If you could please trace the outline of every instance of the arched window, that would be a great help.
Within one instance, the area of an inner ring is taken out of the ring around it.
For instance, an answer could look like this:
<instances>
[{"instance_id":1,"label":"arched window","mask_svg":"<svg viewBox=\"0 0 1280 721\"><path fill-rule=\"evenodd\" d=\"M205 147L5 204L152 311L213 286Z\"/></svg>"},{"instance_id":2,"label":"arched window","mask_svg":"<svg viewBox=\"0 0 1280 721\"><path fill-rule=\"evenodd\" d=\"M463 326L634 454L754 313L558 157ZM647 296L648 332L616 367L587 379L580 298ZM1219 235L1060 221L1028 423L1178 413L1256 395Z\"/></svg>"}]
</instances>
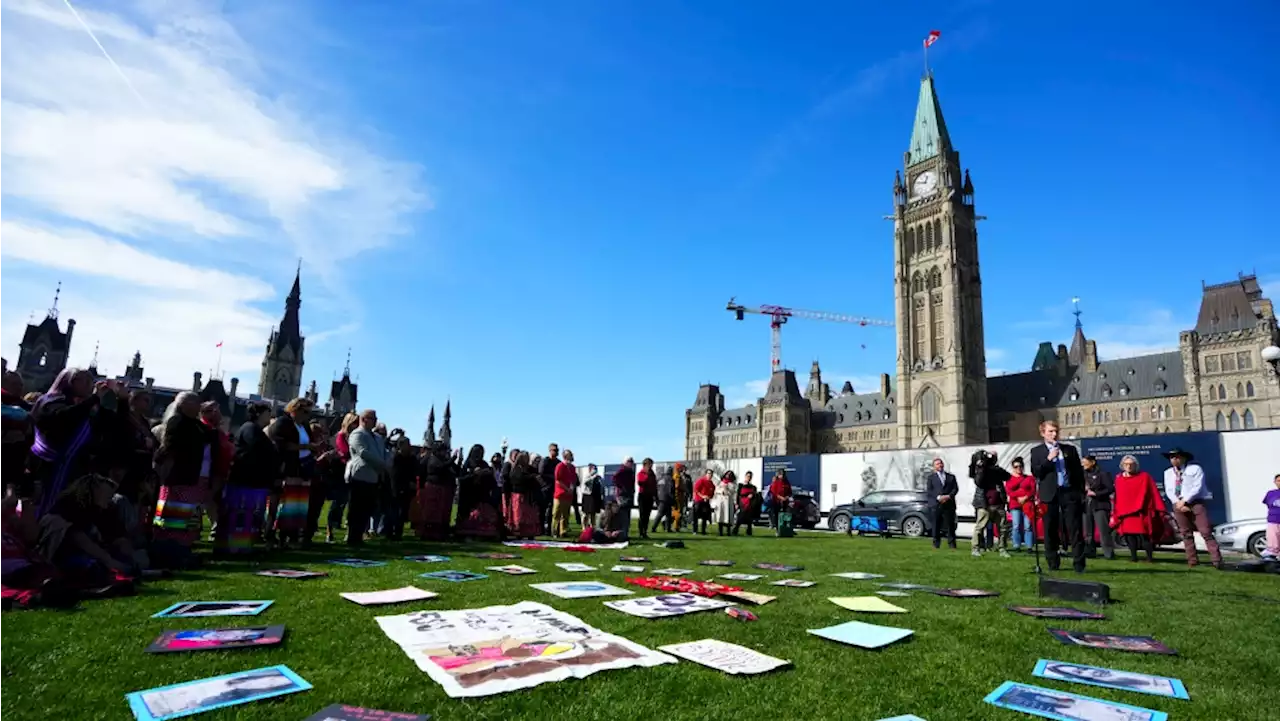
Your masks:
<instances>
[{"instance_id":1,"label":"arched window","mask_svg":"<svg viewBox=\"0 0 1280 721\"><path fill-rule=\"evenodd\" d=\"M1183 417L1188 417L1189 415L1189 404L1184 403L1183 410Z\"/></svg>"},{"instance_id":2,"label":"arched window","mask_svg":"<svg viewBox=\"0 0 1280 721\"><path fill-rule=\"evenodd\" d=\"M912 301L912 326L915 354L915 360L925 360L927 352L927 332L925 303L923 298L917 298Z\"/></svg>"},{"instance_id":3,"label":"arched window","mask_svg":"<svg viewBox=\"0 0 1280 721\"><path fill-rule=\"evenodd\" d=\"M918 270L912 276L911 286L913 294L914 293L924 292L924 279L922 274Z\"/></svg>"},{"instance_id":4,"label":"arched window","mask_svg":"<svg viewBox=\"0 0 1280 721\"><path fill-rule=\"evenodd\" d=\"M931 290L940 288L942 284L942 275L940 271L936 266L929 273L927 287Z\"/></svg>"},{"instance_id":5,"label":"arched window","mask_svg":"<svg viewBox=\"0 0 1280 721\"><path fill-rule=\"evenodd\" d=\"M933 224L934 228L933 241L932 249L941 249L943 242L942 231L942 227L939 220L935 220Z\"/></svg>"},{"instance_id":6,"label":"arched window","mask_svg":"<svg viewBox=\"0 0 1280 721\"><path fill-rule=\"evenodd\" d=\"M1163 413L1162 412L1161 418L1168 418L1172 417L1171 408L1167 403L1162 409Z\"/></svg>"},{"instance_id":7,"label":"arched window","mask_svg":"<svg viewBox=\"0 0 1280 721\"><path fill-rule=\"evenodd\" d=\"M1246 409L1243 417L1244 423L1244 428L1248 429L1252 429L1256 428L1256 421L1251 409Z\"/></svg>"},{"instance_id":8,"label":"arched window","mask_svg":"<svg viewBox=\"0 0 1280 721\"><path fill-rule=\"evenodd\" d=\"M912 255L917 251L916 244L916 233L914 227L909 227L906 232L905 247L905 253L908 255Z\"/></svg>"},{"instance_id":9,"label":"arched window","mask_svg":"<svg viewBox=\"0 0 1280 721\"><path fill-rule=\"evenodd\" d=\"M1241 398L1245 397L1245 392L1243 383L1237 382L1236 391L1236 398Z\"/></svg>"},{"instance_id":10,"label":"arched window","mask_svg":"<svg viewBox=\"0 0 1280 721\"><path fill-rule=\"evenodd\" d=\"M920 409L921 423L928 424L935 424L939 422L940 416L940 397L938 393L932 386L925 388L919 398L919 405Z\"/></svg>"},{"instance_id":11,"label":"arched window","mask_svg":"<svg viewBox=\"0 0 1280 721\"><path fill-rule=\"evenodd\" d=\"M932 223L926 223L924 230L924 249L927 250L932 248L934 244L934 229Z\"/></svg>"},{"instance_id":12,"label":"arched window","mask_svg":"<svg viewBox=\"0 0 1280 721\"><path fill-rule=\"evenodd\" d=\"M1251 398L1255 396L1255 389L1253 384L1251 381L1246 383L1245 388L1245 397Z\"/></svg>"},{"instance_id":13,"label":"arched window","mask_svg":"<svg viewBox=\"0 0 1280 721\"><path fill-rule=\"evenodd\" d=\"M1216 386L1211 385L1209 388L1209 400L1217 400L1217 391Z\"/></svg>"},{"instance_id":14,"label":"arched window","mask_svg":"<svg viewBox=\"0 0 1280 721\"><path fill-rule=\"evenodd\" d=\"M1227 400L1227 395L1225 387L1223 384L1219 383L1217 387L1218 400Z\"/></svg>"},{"instance_id":15,"label":"arched window","mask_svg":"<svg viewBox=\"0 0 1280 721\"><path fill-rule=\"evenodd\" d=\"M1238 430L1241 426L1241 419L1238 413L1233 409L1229 417L1229 426L1231 430Z\"/></svg>"},{"instance_id":16,"label":"arched window","mask_svg":"<svg viewBox=\"0 0 1280 721\"><path fill-rule=\"evenodd\" d=\"M945 343L943 317L940 294L934 293L932 299L932 320L933 356L938 357L942 355Z\"/></svg>"},{"instance_id":17,"label":"arched window","mask_svg":"<svg viewBox=\"0 0 1280 721\"><path fill-rule=\"evenodd\" d=\"M1216 413L1215 422L1215 430L1222 431L1227 429L1226 423L1226 419L1223 413L1220 411Z\"/></svg>"}]
</instances>

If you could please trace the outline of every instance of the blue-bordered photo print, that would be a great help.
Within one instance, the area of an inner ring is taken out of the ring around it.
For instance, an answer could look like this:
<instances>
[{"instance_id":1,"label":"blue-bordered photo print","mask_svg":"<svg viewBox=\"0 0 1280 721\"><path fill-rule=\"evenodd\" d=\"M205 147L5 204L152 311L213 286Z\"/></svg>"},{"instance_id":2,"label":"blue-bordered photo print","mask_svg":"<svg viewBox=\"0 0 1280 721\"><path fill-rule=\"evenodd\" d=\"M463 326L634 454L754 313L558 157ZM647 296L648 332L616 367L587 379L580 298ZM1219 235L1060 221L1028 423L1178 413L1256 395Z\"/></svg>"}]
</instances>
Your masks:
<instances>
[{"instance_id":1,"label":"blue-bordered photo print","mask_svg":"<svg viewBox=\"0 0 1280 721\"><path fill-rule=\"evenodd\" d=\"M260 614L272 605L273 601L267 600L250 600L246 601L225 601L213 602L209 601L179 602L153 615L152 618L186 618L228 616L252 616Z\"/></svg>"},{"instance_id":2,"label":"blue-bordered photo print","mask_svg":"<svg viewBox=\"0 0 1280 721\"><path fill-rule=\"evenodd\" d=\"M311 689L312 685L285 666L279 665L161 687L127 694L126 698L137 721L164 721L188 716L221 708Z\"/></svg>"},{"instance_id":3,"label":"blue-bordered photo print","mask_svg":"<svg viewBox=\"0 0 1280 721\"><path fill-rule=\"evenodd\" d=\"M327 562L332 564L355 568L368 568L385 566L387 562L353 558L343 558L341 559L333 559Z\"/></svg>"},{"instance_id":4,"label":"blue-bordered photo print","mask_svg":"<svg viewBox=\"0 0 1280 721\"><path fill-rule=\"evenodd\" d=\"M424 578L454 582L462 582L485 579L489 576L488 575L459 570L448 570L442 571L424 573L419 576Z\"/></svg>"},{"instance_id":5,"label":"blue-bordered photo print","mask_svg":"<svg viewBox=\"0 0 1280 721\"><path fill-rule=\"evenodd\" d=\"M1128 721L1167 721L1169 715L1163 712L1026 684L1007 681L990 693L983 701L999 707L1058 721L1097 721L1101 719L1124 719Z\"/></svg>"},{"instance_id":6,"label":"blue-bordered photo print","mask_svg":"<svg viewBox=\"0 0 1280 721\"><path fill-rule=\"evenodd\" d=\"M1036 676L1044 678L1179 699L1190 700L1183 682L1179 679L1052 660L1040 659L1032 673Z\"/></svg>"}]
</instances>

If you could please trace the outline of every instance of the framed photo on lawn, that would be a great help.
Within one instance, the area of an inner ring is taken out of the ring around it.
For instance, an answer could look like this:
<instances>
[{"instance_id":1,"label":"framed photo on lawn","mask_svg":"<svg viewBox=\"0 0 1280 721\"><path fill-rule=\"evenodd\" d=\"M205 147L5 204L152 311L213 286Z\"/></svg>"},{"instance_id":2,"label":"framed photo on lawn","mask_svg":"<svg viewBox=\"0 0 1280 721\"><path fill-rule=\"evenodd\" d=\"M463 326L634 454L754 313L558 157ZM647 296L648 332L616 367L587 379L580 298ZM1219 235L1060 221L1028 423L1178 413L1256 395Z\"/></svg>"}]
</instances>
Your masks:
<instances>
[{"instance_id":1,"label":"framed photo on lawn","mask_svg":"<svg viewBox=\"0 0 1280 721\"><path fill-rule=\"evenodd\" d=\"M165 631L144 650L149 653L160 653L264 647L281 643L285 632L285 625L253 627Z\"/></svg>"},{"instance_id":2,"label":"framed photo on lawn","mask_svg":"<svg viewBox=\"0 0 1280 721\"><path fill-rule=\"evenodd\" d=\"M311 689L312 685L285 666L279 665L161 687L127 694L126 698L137 721L164 721L193 715L217 709Z\"/></svg>"},{"instance_id":3,"label":"framed photo on lawn","mask_svg":"<svg viewBox=\"0 0 1280 721\"><path fill-rule=\"evenodd\" d=\"M368 568L385 566L386 562L354 558L343 558L339 559L332 559L328 563L354 568Z\"/></svg>"},{"instance_id":4,"label":"framed photo on lawn","mask_svg":"<svg viewBox=\"0 0 1280 721\"><path fill-rule=\"evenodd\" d=\"M1005 682L984 699L987 703L1003 708L1057 721L1167 721L1168 713L1047 688L1014 682Z\"/></svg>"},{"instance_id":5,"label":"framed photo on lawn","mask_svg":"<svg viewBox=\"0 0 1280 721\"><path fill-rule=\"evenodd\" d=\"M255 575L278 578L299 580L324 577L329 575L324 572L290 569L269 569L267 570L258 571Z\"/></svg>"},{"instance_id":6,"label":"framed photo on lawn","mask_svg":"<svg viewBox=\"0 0 1280 721\"><path fill-rule=\"evenodd\" d=\"M343 704L333 704L304 719L303 721L428 721L431 717L427 715L379 710Z\"/></svg>"},{"instance_id":7,"label":"framed photo on lawn","mask_svg":"<svg viewBox=\"0 0 1280 721\"><path fill-rule=\"evenodd\" d=\"M1071 630L1049 628L1048 632L1064 644L1094 648L1140 653L1148 653L1168 655L1177 655L1177 651L1151 637L1103 634Z\"/></svg>"},{"instance_id":8,"label":"framed photo on lawn","mask_svg":"<svg viewBox=\"0 0 1280 721\"><path fill-rule=\"evenodd\" d=\"M273 601L267 600L255 600L253 601L234 601L212 602L201 601L191 602L179 602L153 615L152 618L186 618L228 616L251 616L260 614L272 605Z\"/></svg>"},{"instance_id":9,"label":"framed photo on lawn","mask_svg":"<svg viewBox=\"0 0 1280 721\"><path fill-rule=\"evenodd\" d=\"M423 578L453 582L463 582L486 579L488 575L462 570L447 570L441 571L424 573L419 576Z\"/></svg>"},{"instance_id":10,"label":"framed photo on lawn","mask_svg":"<svg viewBox=\"0 0 1280 721\"><path fill-rule=\"evenodd\" d=\"M1024 615L1041 618L1080 620L1105 620L1105 615L1068 607L1039 607L1011 605L1006 608L1011 611Z\"/></svg>"},{"instance_id":11,"label":"framed photo on lawn","mask_svg":"<svg viewBox=\"0 0 1280 721\"><path fill-rule=\"evenodd\" d=\"M1180 679L1052 660L1040 659L1032 673L1037 677L1114 689L1129 691L1185 700L1190 700L1184 684Z\"/></svg>"}]
</instances>

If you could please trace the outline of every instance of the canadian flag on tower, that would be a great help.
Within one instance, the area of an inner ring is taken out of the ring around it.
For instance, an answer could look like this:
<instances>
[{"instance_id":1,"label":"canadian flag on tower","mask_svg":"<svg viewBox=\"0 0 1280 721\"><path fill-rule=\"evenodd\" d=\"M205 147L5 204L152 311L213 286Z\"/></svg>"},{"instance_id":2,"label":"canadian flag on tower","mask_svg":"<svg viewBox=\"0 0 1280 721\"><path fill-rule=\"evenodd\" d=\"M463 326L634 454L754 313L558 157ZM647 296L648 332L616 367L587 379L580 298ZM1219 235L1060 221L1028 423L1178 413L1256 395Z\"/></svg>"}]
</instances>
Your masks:
<instances>
[{"instance_id":1,"label":"canadian flag on tower","mask_svg":"<svg viewBox=\"0 0 1280 721\"><path fill-rule=\"evenodd\" d=\"M222 348L223 344L223 341L219 341L215 346L215 348Z\"/></svg>"},{"instance_id":2,"label":"canadian flag on tower","mask_svg":"<svg viewBox=\"0 0 1280 721\"><path fill-rule=\"evenodd\" d=\"M931 30L923 41L923 46L927 48L931 47L940 37L941 33L937 30Z\"/></svg>"}]
</instances>

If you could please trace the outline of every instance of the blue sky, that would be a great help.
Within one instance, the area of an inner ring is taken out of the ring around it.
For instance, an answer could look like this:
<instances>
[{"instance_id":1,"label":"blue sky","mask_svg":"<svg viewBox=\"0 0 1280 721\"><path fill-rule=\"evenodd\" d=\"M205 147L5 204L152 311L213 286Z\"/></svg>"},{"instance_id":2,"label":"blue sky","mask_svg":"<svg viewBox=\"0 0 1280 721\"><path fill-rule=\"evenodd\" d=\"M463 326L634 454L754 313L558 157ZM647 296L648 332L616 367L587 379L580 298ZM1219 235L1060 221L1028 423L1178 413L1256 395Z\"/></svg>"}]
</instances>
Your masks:
<instances>
[{"instance_id":1,"label":"blue sky","mask_svg":"<svg viewBox=\"0 0 1280 721\"><path fill-rule=\"evenodd\" d=\"M907 145L922 65L920 41L931 28L943 33L930 55L946 121L978 190L989 365L994 372L1026 369L1040 340L1068 341L1072 295L1081 296L1086 329L1106 358L1173 347L1197 311L1200 284L1254 271L1280 296L1280 255L1255 211L1268 206L1280 136L1279 69L1265 32L1280 16L1272 3L1218 14L1193 3L1034 4L1003 2L924 2L896 9L852 3L576 2L75 3L117 65L118 73L62 4L5 0L3 23L3 350L12 361L29 313L42 314L61 279L63 316L79 320L71 361L85 365L99 342L99 367L118 374L136 349L160 383L183 385L216 363L215 342L226 341L222 372L254 388L262 350L301 255L308 377L326 387L351 346L362 402L417 436L429 406L452 398L457 441L540 447L553 440L601 463L631 453L670 458L682 453L683 413L702 381L718 382L733 403L752 399L768 373L769 333L763 318L736 323L723 308L728 299L891 318L891 182ZM894 364L893 330L796 320L784 330L783 361L804 376L816 357L834 386L849 378L863 391Z\"/></svg>"}]
</instances>

